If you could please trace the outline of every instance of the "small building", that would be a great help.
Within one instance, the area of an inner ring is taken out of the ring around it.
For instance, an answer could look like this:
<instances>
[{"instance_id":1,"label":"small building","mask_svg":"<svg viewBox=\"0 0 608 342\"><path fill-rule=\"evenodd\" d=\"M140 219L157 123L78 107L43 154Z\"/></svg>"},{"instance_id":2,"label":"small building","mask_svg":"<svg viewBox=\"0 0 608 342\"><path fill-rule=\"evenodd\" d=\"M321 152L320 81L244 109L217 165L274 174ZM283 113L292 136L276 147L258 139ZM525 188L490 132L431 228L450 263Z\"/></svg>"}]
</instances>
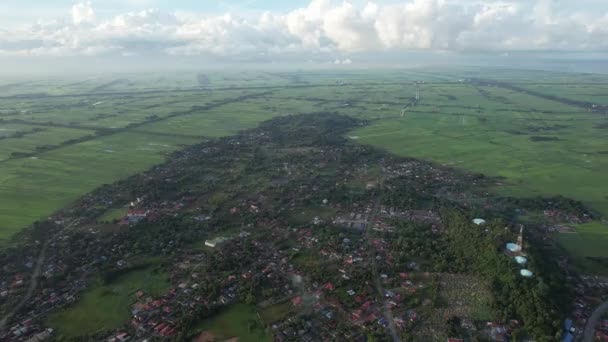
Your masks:
<instances>
[{"instance_id":1,"label":"small building","mask_svg":"<svg viewBox=\"0 0 608 342\"><path fill-rule=\"evenodd\" d=\"M206 240L205 242L205 246L207 246L213 248L229 240L228 238L224 237L217 237L215 238L210 240Z\"/></svg>"},{"instance_id":2,"label":"small building","mask_svg":"<svg viewBox=\"0 0 608 342\"><path fill-rule=\"evenodd\" d=\"M522 269L521 271L520 269L520 275L524 277L531 277L533 276L533 272L530 271L526 269Z\"/></svg>"},{"instance_id":3,"label":"small building","mask_svg":"<svg viewBox=\"0 0 608 342\"><path fill-rule=\"evenodd\" d=\"M474 220L473 218L473 223L477 225L482 225L486 223L487 222L483 219L479 218L475 218Z\"/></svg>"},{"instance_id":4,"label":"small building","mask_svg":"<svg viewBox=\"0 0 608 342\"><path fill-rule=\"evenodd\" d=\"M296 306L301 305L303 300L302 301L302 297L298 296L293 298L292 297L291 301L294 306Z\"/></svg>"},{"instance_id":5,"label":"small building","mask_svg":"<svg viewBox=\"0 0 608 342\"><path fill-rule=\"evenodd\" d=\"M129 210L127 214L127 219L129 223L130 224L134 224L139 222L142 220L147 216L149 212L148 210L136 209L129 209Z\"/></svg>"}]
</instances>

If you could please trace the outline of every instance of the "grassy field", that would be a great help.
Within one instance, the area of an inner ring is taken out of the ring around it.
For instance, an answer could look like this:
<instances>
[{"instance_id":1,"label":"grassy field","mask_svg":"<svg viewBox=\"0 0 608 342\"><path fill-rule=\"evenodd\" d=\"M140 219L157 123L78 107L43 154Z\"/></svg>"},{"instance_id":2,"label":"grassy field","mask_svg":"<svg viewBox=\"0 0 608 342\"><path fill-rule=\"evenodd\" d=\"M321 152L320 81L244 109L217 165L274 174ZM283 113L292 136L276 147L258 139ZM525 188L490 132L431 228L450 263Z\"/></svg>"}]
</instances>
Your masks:
<instances>
[{"instance_id":1,"label":"grassy field","mask_svg":"<svg viewBox=\"0 0 608 342\"><path fill-rule=\"evenodd\" d=\"M271 341L270 337L266 334L264 328L258 318L256 307L243 304L236 304L218 314L212 318L201 323L194 329L200 331L211 331L217 340L223 340L235 337L238 337L240 342L256 342Z\"/></svg>"},{"instance_id":2,"label":"grassy field","mask_svg":"<svg viewBox=\"0 0 608 342\"><path fill-rule=\"evenodd\" d=\"M7 238L35 220L43 218L104 183L110 183L146 169L153 165L163 161L167 153L180 149L182 145L196 143L197 139L175 136L152 136L141 133L125 133L116 134L42 153L33 158L12 159L0 164L0 198L4 199L0 208L0 238Z\"/></svg>"},{"instance_id":3,"label":"grassy field","mask_svg":"<svg viewBox=\"0 0 608 342\"><path fill-rule=\"evenodd\" d=\"M497 188L501 193L518 196L551 195L559 194L583 201L604 214L608 214L608 200L603 184L608 184L608 173L604 172L608 167L608 155L602 153L606 141L599 130L594 130L591 123L579 123L565 122L559 132L546 133L530 132L530 124L525 118L531 115L513 112L510 118L489 118L485 121L476 116L411 113L403 118L377 121L373 124L350 133L350 135L358 137L357 141L374 145L399 155L421 158L458 168L483 173L487 175L505 177L503 186ZM556 137L560 140L533 141L531 137ZM513 129L522 133L512 133Z\"/></svg>"},{"instance_id":4,"label":"grassy field","mask_svg":"<svg viewBox=\"0 0 608 342\"><path fill-rule=\"evenodd\" d=\"M608 264L599 262L598 259L603 259L608 258L608 231L603 223L593 222L592 223L582 224L574 226L576 233L555 233L555 237L560 244L571 254L577 264L585 271L608 275Z\"/></svg>"},{"instance_id":5,"label":"grassy field","mask_svg":"<svg viewBox=\"0 0 608 342\"><path fill-rule=\"evenodd\" d=\"M97 218L97 222L112 222L113 220L117 220L122 218L126 216L127 214L127 209L125 208L113 208L108 210L99 217Z\"/></svg>"},{"instance_id":6,"label":"grassy field","mask_svg":"<svg viewBox=\"0 0 608 342\"><path fill-rule=\"evenodd\" d=\"M50 316L48 323L51 327L57 329L60 335L68 338L72 338L105 330L119 328L130 316L129 304L134 301L133 293L140 290L147 294L158 295L167 289L169 285L167 274L155 270L152 266L147 268L134 270L121 275L106 284L100 279L98 284L85 292L76 304Z\"/></svg>"},{"instance_id":7,"label":"grassy field","mask_svg":"<svg viewBox=\"0 0 608 342\"><path fill-rule=\"evenodd\" d=\"M80 138L85 136L92 135L92 131L78 129L64 128L45 128L38 126L30 126L29 129L40 129L40 131L26 133L21 137L13 137L9 136L1 140L0 141L0 162L9 159L13 153L28 153L37 152L39 147L50 146L55 146L67 140ZM22 132L27 132L27 130L23 130Z\"/></svg>"},{"instance_id":8,"label":"grassy field","mask_svg":"<svg viewBox=\"0 0 608 342\"><path fill-rule=\"evenodd\" d=\"M269 324L283 319L292 311L293 305L290 300L280 303L269 306L261 310L260 315L263 320L264 320L265 324Z\"/></svg>"},{"instance_id":9,"label":"grassy field","mask_svg":"<svg viewBox=\"0 0 608 342\"><path fill-rule=\"evenodd\" d=\"M493 320L494 316L490 307L492 299L491 293L487 285L481 279L470 276L447 274L441 274L441 282L447 285L440 288L440 297L445 307L438 311L443 311L440 317L450 317L454 315L461 317L466 317L475 320L482 321Z\"/></svg>"},{"instance_id":10,"label":"grassy field","mask_svg":"<svg viewBox=\"0 0 608 342\"><path fill-rule=\"evenodd\" d=\"M608 179L608 146L605 139L608 128L606 116L585 109L487 83L468 82L470 78L505 82L540 93L602 104L604 100L602 91L608 87L608 77L599 75L556 73L514 70L419 70L284 72L206 73L207 84L199 84L197 73L101 75L80 79L27 80L8 87L0 104L0 230L0 241L6 241L24 226L45 217L101 184L113 182L162 162L168 153L206 138L230 135L276 116L300 113L331 111L369 120L371 125L347 134L359 142L374 145L400 155L426 159L455 167L505 178L495 190L507 195L524 196L561 194L584 202L603 214L608 214L608 198L605 194ZM200 107L254 93L261 96L205 109ZM416 88L415 81L419 82L421 101L411 107ZM86 141L65 145L68 140L81 138ZM26 157L15 157L14 152L32 154Z\"/></svg>"}]
</instances>

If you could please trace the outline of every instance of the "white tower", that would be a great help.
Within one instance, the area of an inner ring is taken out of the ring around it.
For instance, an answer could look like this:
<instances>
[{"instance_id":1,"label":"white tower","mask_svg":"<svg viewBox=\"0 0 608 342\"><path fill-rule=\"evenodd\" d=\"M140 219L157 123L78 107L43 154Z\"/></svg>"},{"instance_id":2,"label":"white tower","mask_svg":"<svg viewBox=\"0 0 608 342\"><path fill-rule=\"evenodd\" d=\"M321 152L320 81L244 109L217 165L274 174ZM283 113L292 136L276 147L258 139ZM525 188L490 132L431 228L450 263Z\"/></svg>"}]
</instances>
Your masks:
<instances>
[{"instance_id":1,"label":"white tower","mask_svg":"<svg viewBox=\"0 0 608 342\"><path fill-rule=\"evenodd\" d=\"M520 232L517 239L517 245L520 247L520 251L523 250L523 234L524 226L522 225L520 225Z\"/></svg>"}]
</instances>

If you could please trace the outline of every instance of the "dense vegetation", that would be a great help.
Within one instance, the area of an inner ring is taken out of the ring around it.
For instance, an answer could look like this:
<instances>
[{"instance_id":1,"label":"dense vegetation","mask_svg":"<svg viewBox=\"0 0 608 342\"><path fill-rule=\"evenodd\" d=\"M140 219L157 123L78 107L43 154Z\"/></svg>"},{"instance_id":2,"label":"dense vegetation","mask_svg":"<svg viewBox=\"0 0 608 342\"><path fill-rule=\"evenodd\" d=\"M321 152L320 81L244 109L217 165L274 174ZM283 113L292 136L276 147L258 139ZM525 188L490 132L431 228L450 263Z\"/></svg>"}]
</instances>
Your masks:
<instances>
[{"instance_id":1,"label":"dense vegetation","mask_svg":"<svg viewBox=\"0 0 608 342\"><path fill-rule=\"evenodd\" d=\"M346 71L340 72L290 72L237 74L232 72L123 75L77 80L58 79L11 84L0 106L0 121L4 129L0 133L0 178L4 180L1 187L0 239L6 241L22 228L70 203L100 185L128 177L163 161L168 153L210 137L229 136L276 116L317 111L335 112L372 122L347 135L403 156L422 158L493 176L505 177L498 190L508 196L552 196L559 194L590 204L597 212L607 213L608 204L602 184L606 184L605 119L596 112L605 106L605 76L523 71L479 70L446 71L428 70ZM402 116L401 109L412 101L415 90L414 82L419 82L421 99Z\"/></svg>"},{"instance_id":2,"label":"dense vegetation","mask_svg":"<svg viewBox=\"0 0 608 342\"><path fill-rule=\"evenodd\" d=\"M116 263L138 258L159 257L164 270L172 269L174 278L181 273L174 266L177 261L197 252L203 257L196 271L205 274L194 294L206 298L215 298L223 289L218 285L233 273L237 274L235 297L240 303L252 305L270 297L283 295L266 277L243 277L237 272L247 272L257 262L269 260L280 251L313 282L321 283L330 280L339 288L354 288L359 293L376 295L372 283L375 277L371 267L353 269L349 279L340 276L337 265L315 255L323 247L345 255L352 251L343 245L346 238L361 242L361 248L366 250L368 236L327 222L313 229L318 246L307 251L292 248L300 230L310 229L313 216L323 216L326 202L344 211L363 211L365 206L383 205L403 211L412 210L438 212L442 227L396 219L394 233L369 233L373 237L384 237L395 254L395 263L390 270L405 269L412 260L420 261L423 270L471 275L482 278L492 290L492 310L497 321L520 319L524 325L523 335L529 335L540 341L551 341L559 336L562 316L569 298L567 288L548 251L542 249L533 226L526 230L526 248L535 277L530 279L520 278L515 262L504 254L504 243L513 240L512 223L501 218L513 219L513 207L534 210L558 208L573 214L587 212L580 203L562 198L521 200L502 199L486 193L482 187L495 180L476 174L469 174L425 162L393 156L374 148L359 145L344 138L346 132L365 123L336 113L323 112L311 114L281 117L265 122L258 128L191 146L173 154L167 162L144 173L98 189L64 210L61 214L76 217L85 222L93 222L107 210L125 205L136 198L142 197L147 208L158 213L155 218L97 238L84 230L72 232L62 240L70 250L54 250L66 266L65 274L58 274L43 285L48 286L60 283L62 277L71 277L91 261L104 282L93 291L148 268L148 264L136 264L117 270ZM208 308L184 308L175 324L185 333L216 311ZM201 250L204 240L220 235L237 236L244 228L253 232L253 238L233 239L215 252ZM479 208L488 202L496 203L496 219L481 227L471 224L472 214L485 211ZM42 240L50 238L46 234L57 229L51 222L36 224L31 233ZM431 279L424 291L434 305L439 305L437 279ZM335 295L350 311L358 306L355 299L342 291ZM315 213L298 223L297 214L305 209ZM383 178L391 178L366 186L369 178ZM374 334L385 337L386 331L378 326ZM90 304L99 298L89 294ZM345 332L350 326L340 326Z\"/></svg>"}]
</instances>

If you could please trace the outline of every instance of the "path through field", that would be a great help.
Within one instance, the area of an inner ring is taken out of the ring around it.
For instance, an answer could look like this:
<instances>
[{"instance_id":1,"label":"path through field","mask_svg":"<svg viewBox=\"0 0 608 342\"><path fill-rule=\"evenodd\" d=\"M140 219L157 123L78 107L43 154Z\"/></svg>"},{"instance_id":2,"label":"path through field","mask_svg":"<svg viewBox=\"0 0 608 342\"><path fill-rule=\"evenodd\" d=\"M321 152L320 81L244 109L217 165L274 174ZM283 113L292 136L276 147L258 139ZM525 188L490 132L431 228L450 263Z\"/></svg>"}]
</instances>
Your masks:
<instances>
[{"instance_id":1,"label":"path through field","mask_svg":"<svg viewBox=\"0 0 608 342\"><path fill-rule=\"evenodd\" d=\"M60 230L54 235L45 241L40 251L40 253L36 261L36 265L32 274L30 283L26 292L22 299L14 306L12 310L5 315L0 321L0 332L4 329L6 325L12 317L14 315L25 305L32 295L36 289L38 284L39 276L46 258L46 254L50 242L61 233L64 229L68 229L76 225L81 221L75 220L67 226Z\"/></svg>"}]
</instances>

